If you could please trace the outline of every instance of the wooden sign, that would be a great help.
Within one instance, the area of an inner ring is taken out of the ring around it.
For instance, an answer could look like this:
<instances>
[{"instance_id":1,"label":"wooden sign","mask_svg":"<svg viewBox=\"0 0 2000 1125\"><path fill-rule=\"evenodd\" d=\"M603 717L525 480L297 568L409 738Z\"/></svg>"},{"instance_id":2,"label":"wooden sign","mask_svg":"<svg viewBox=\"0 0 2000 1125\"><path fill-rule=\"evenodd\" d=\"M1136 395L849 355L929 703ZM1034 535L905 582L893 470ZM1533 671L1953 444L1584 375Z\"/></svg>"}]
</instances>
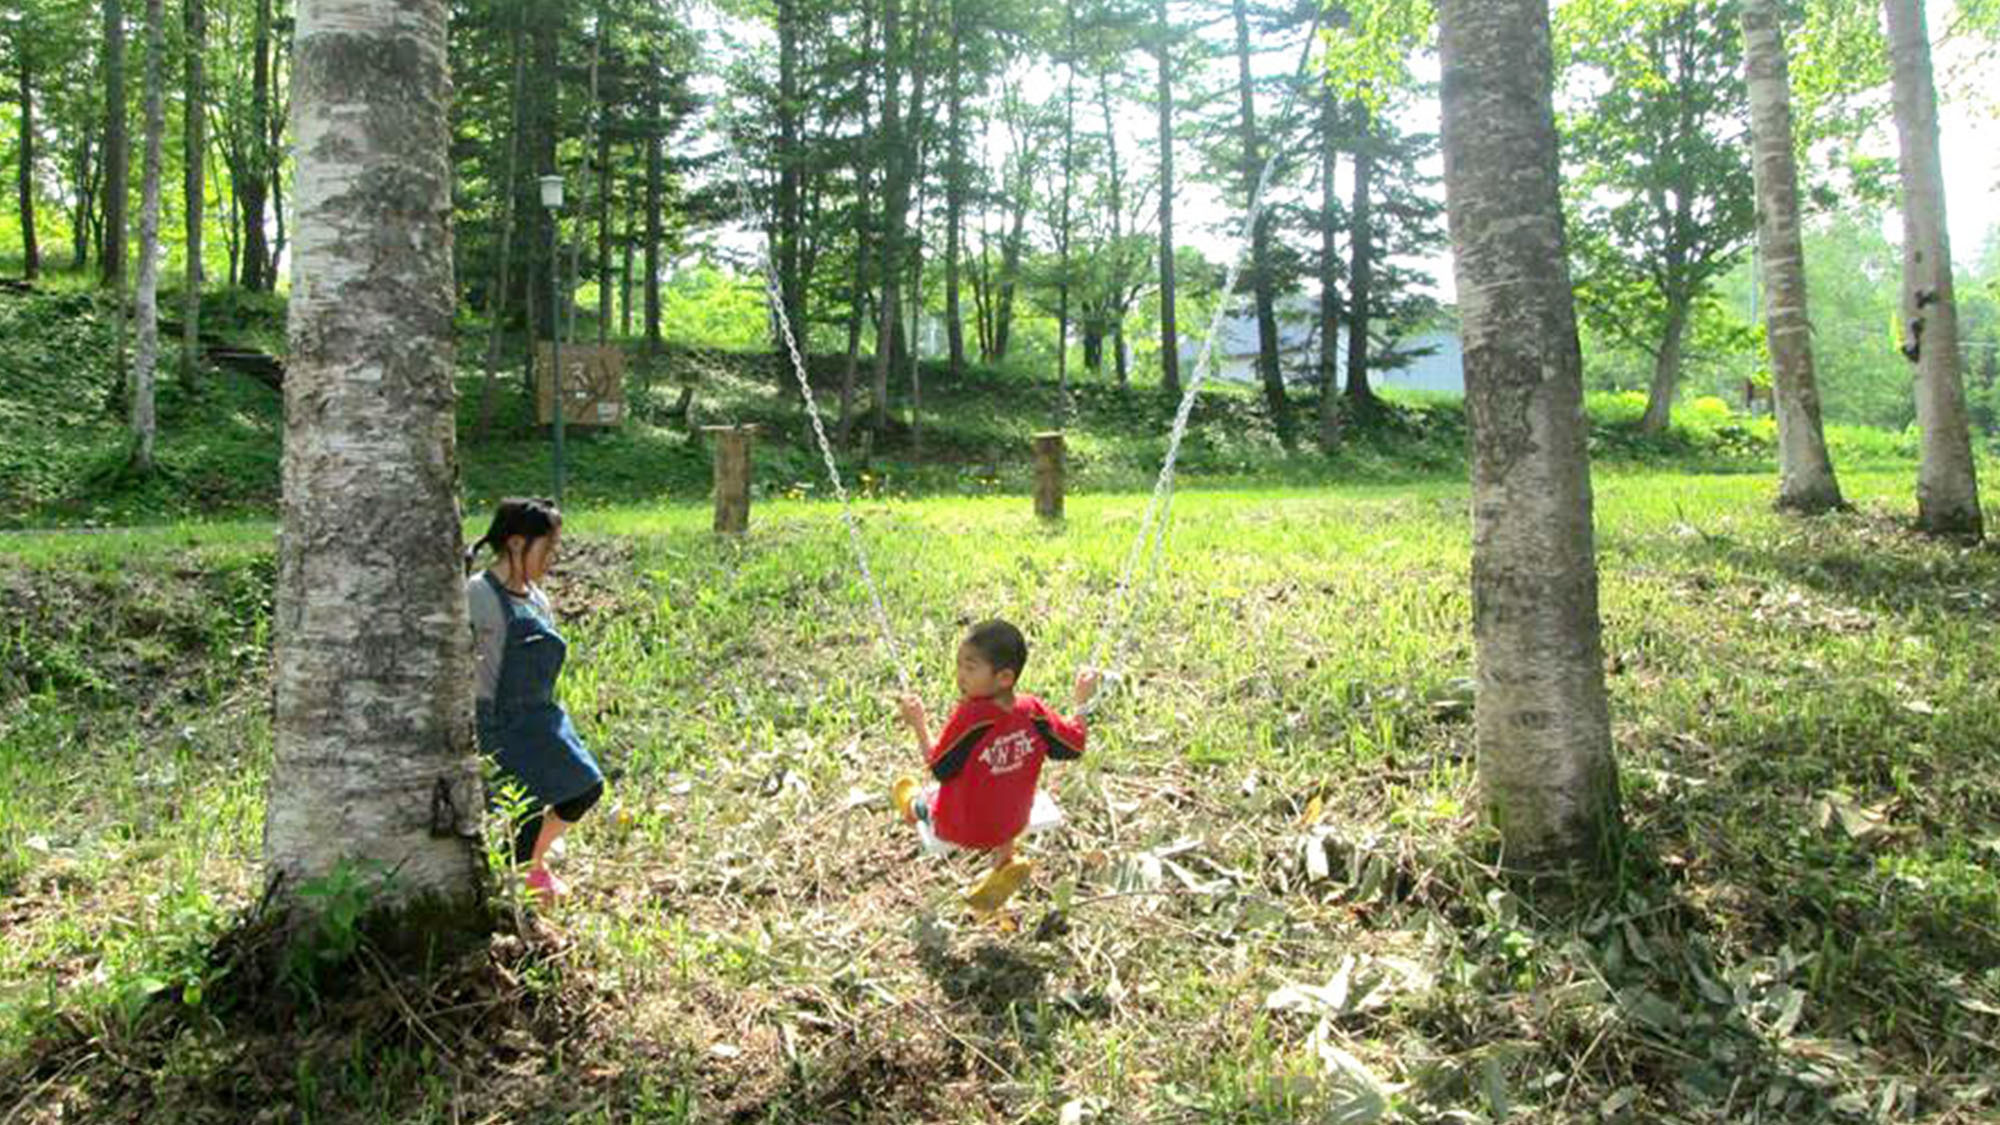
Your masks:
<instances>
[{"instance_id":1,"label":"wooden sign","mask_svg":"<svg viewBox=\"0 0 2000 1125\"><path fill-rule=\"evenodd\" d=\"M622 423L625 411L624 386L624 353L621 348L566 344L561 348L564 427L587 426L616 426ZM540 424L553 424L553 363L550 344L544 342L537 345L535 369L537 373L537 417Z\"/></svg>"}]
</instances>

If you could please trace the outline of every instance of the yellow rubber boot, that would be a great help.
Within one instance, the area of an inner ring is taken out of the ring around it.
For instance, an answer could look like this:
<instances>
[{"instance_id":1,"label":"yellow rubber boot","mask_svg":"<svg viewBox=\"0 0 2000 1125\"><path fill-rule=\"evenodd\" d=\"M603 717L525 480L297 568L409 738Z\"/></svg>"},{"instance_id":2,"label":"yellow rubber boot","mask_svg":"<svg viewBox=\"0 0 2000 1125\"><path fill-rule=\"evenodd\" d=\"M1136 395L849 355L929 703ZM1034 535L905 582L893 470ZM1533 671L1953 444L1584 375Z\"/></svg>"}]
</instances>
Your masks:
<instances>
[{"instance_id":1,"label":"yellow rubber boot","mask_svg":"<svg viewBox=\"0 0 2000 1125\"><path fill-rule=\"evenodd\" d=\"M975 912L989 914L999 910L1027 880L1033 870L1030 861L1016 858L990 872L966 894L965 901Z\"/></svg>"},{"instance_id":2,"label":"yellow rubber boot","mask_svg":"<svg viewBox=\"0 0 2000 1125\"><path fill-rule=\"evenodd\" d=\"M892 805L907 822L913 822L915 818L913 808L915 799L920 789L920 782L916 777L904 776L899 778L892 784L891 795Z\"/></svg>"}]
</instances>

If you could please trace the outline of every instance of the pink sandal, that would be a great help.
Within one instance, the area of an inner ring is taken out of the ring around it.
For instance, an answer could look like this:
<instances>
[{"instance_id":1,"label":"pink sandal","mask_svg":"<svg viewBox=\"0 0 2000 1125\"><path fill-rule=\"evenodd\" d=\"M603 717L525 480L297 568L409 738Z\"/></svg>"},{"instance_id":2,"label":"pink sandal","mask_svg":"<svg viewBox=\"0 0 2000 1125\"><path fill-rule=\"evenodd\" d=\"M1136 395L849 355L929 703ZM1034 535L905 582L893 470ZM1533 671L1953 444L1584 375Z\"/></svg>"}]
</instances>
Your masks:
<instances>
[{"instance_id":1,"label":"pink sandal","mask_svg":"<svg viewBox=\"0 0 2000 1125\"><path fill-rule=\"evenodd\" d=\"M531 870L525 880L527 887L537 893L545 908L553 908L558 901L568 895L569 889L566 883L553 875L546 867Z\"/></svg>"}]
</instances>

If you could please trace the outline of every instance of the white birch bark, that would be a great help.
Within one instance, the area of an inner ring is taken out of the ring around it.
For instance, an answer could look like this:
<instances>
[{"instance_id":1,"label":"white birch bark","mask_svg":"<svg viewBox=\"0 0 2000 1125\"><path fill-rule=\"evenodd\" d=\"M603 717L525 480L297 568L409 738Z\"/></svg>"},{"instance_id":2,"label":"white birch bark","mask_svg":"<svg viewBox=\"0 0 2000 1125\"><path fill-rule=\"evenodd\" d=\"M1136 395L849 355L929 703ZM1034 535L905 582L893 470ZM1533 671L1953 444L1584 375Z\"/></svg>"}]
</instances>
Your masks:
<instances>
[{"instance_id":1,"label":"white birch bark","mask_svg":"<svg viewBox=\"0 0 2000 1125\"><path fill-rule=\"evenodd\" d=\"M477 893L482 860L476 835L483 794L471 726L469 639L463 595L455 469L450 192L447 125L446 4L441 0L303 0L298 4L292 122L297 147L296 232L289 330L282 530L276 616L276 754L268 797L265 854L272 875L295 887L349 857L380 862L396 871L395 896L467 901Z\"/></svg>"},{"instance_id":2,"label":"white birch bark","mask_svg":"<svg viewBox=\"0 0 2000 1125\"><path fill-rule=\"evenodd\" d=\"M1450 228L1464 333L1467 398L1473 446L1473 603L1478 687L1475 720L1479 775L1486 809L1501 831L1507 867L1530 871L1563 869L1599 858L1618 821L1617 786L1604 685L1580 359L1558 187L1557 141L1552 106L1548 0L1444 0L1440 10L1445 174Z\"/></svg>"},{"instance_id":3,"label":"white birch bark","mask_svg":"<svg viewBox=\"0 0 2000 1125\"><path fill-rule=\"evenodd\" d=\"M1774 0L1744 0L1741 11L1747 88L1750 104L1758 237L1768 345L1773 371L1773 396L1779 435L1779 507L1812 514L1844 506L1825 442L1814 365L1801 234L1798 180L1794 148L1788 68L1778 7Z\"/></svg>"},{"instance_id":4,"label":"white birch bark","mask_svg":"<svg viewBox=\"0 0 2000 1125\"><path fill-rule=\"evenodd\" d=\"M1980 537L1983 531L1962 377L1939 145L1935 87L1922 0L1884 0L1892 60L1893 109L1899 140L1903 209L1903 354L1916 368L1916 415L1922 435L1918 489L1919 525L1932 534Z\"/></svg>"}]
</instances>

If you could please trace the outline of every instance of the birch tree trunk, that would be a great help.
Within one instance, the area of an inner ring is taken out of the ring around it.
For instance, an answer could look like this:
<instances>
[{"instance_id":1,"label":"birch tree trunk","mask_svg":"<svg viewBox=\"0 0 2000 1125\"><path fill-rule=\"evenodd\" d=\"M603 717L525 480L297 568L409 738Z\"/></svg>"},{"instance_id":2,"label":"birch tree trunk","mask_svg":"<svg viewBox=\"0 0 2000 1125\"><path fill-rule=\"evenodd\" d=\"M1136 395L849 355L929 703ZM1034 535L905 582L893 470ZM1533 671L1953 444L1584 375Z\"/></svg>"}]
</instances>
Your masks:
<instances>
[{"instance_id":1,"label":"birch tree trunk","mask_svg":"<svg viewBox=\"0 0 2000 1125\"><path fill-rule=\"evenodd\" d=\"M152 472L156 433L155 386L159 349L158 326L158 282L162 152L164 128L162 58L164 53L163 0L147 0L145 14L147 49L144 77L144 137L137 287L137 350L132 375L130 410L133 444L131 467L141 474Z\"/></svg>"},{"instance_id":2,"label":"birch tree trunk","mask_svg":"<svg viewBox=\"0 0 2000 1125\"><path fill-rule=\"evenodd\" d=\"M1916 406L1922 441L1918 489L1919 524L1926 533L1980 538L1983 529L1960 364L1956 311L1938 138L1936 97L1922 0L1884 0L1893 69L1893 104L1899 142L1903 206L1903 353L1917 369Z\"/></svg>"},{"instance_id":3,"label":"birch tree trunk","mask_svg":"<svg viewBox=\"0 0 2000 1125\"><path fill-rule=\"evenodd\" d=\"M1477 671L1476 740L1483 799L1503 838L1506 866L1528 870L1559 868L1602 857L1618 823L1617 787L1604 685L1578 343L1558 186L1557 138L1552 113L1548 0L1444 0L1440 9L1444 157L1449 221L1462 319L1473 468L1473 605Z\"/></svg>"},{"instance_id":4,"label":"birch tree trunk","mask_svg":"<svg viewBox=\"0 0 2000 1125\"><path fill-rule=\"evenodd\" d=\"M1813 514L1844 506L1825 442L1815 373L1801 236L1788 69L1779 14L1775 0L1744 0L1741 12L1747 86L1750 105L1762 288L1765 296L1766 335L1773 369L1773 394L1779 433L1780 482L1777 504L1781 508Z\"/></svg>"},{"instance_id":5,"label":"birch tree trunk","mask_svg":"<svg viewBox=\"0 0 2000 1125\"><path fill-rule=\"evenodd\" d=\"M452 245L446 47L448 5L442 0L301 0L297 7L293 124L297 147L296 232L289 334L281 544L276 617L276 739L266 816L265 857L271 874L293 889L349 858L379 862L395 870L394 898L470 903L480 888L481 768L473 745L469 636L464 606L455 484Z\"/></svg>"}]
</instances>

